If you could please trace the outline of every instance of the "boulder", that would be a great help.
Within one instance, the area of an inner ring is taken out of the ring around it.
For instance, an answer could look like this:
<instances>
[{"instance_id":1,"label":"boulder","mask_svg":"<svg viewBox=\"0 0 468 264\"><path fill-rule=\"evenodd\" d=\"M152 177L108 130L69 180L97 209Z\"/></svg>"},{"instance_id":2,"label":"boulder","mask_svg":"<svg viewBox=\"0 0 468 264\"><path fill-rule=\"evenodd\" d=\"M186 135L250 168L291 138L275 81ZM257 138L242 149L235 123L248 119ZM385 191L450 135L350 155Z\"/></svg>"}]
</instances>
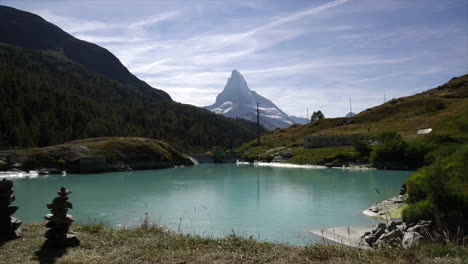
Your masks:
<instances>
[{"instance_id":1,"label":"boulder","mask_svg":"<svg viewBox=\"0 0 468 264\"><path fill-rule=\"evenodd\" d=\"M415 232L422 233L424 229L428 228L427 227L419 224L418 224L414 225L414 226L407 229L407 232Z\"/></svg>"},{"instance_id":2,"label":"boulder","mask_svg":"<svg viewBox=\"0 0 468 264\"><path fill-rule=\"evenodd\" d=\"M365 237L364 236L364 241L369 245L373 245L373 244L377 239L378 238L374 235L371 234L369 235Z\"/></svg>"},{"instance_id":3,"label":"boulder","mask_svg":"<svg viewBox=\"0 0 468 264\"><path fill-rule=\"evenodd\" d=\"M384 234L380 237L380 240L384 240L385 242L389 241L388 242L395 238L404 236L403 235L403 232L401 230L397 229L394 230Z\"/></svg>"},{"instance_id":4,"label":"boulder","mask_svg":"<svg viewBox=\"0 0 468 264\"><path fill-rule=\"evenodd\" d=\"M397 227L397 226L395 222L391 222L387 225L387 229L388 231L392 231L398 228Z\"/></svg>"},{"instance_id":5,"label":"boulder","mask_svg":"<svg viewBox=\"0 0 468 264\"><path fill-rule=\"evenodd\" d=\"M384 228L386 227L380 227L375 230L373 231L375 231L374 234L377 238L379 238L384 234L386 229Z\"/></svg>"},{"instance_id":6,"label":"boulder","mask_svg":"<svg viewBox=\"0 0 468 264\"><path fill-rule=\"evenodd\" d=\"M386 224L384 223L379 223L375 225L374 224L373 229L374 231L380 228L384 228L385 229L386 228Z\"/></svg>"},{"instance_id":7,"label":"boulder","mask_svg":"<svg viewBox=\"0 0 468 264\"><path fill-rule=\"evenodd\" d=\"M284 161L284 158L280 156L275 156L272 161L273 162L280 162Z\"/></svg>"},{"instance_id":8,"label":"boulder","mask_svg":"<svg viewBox=\"0 0 468 264\"><path fill-rule=\"evenodd\" d=\"M402 223L401 224L396 227L403 232L405 232L407 228L406 224L404 222Z\"/></svg>"},{"instance_id":9,"label":"boulder","mask_svg":"<svg viewBox=\"0 0 468 264\"><path fill-rule=\"evenodd\" d=\"M419 244L419 242L423 236L417 232L409 231L404 234L402 242L402 246L405 248L409 248L411 247Z\"/></svg>"}]
</instances>

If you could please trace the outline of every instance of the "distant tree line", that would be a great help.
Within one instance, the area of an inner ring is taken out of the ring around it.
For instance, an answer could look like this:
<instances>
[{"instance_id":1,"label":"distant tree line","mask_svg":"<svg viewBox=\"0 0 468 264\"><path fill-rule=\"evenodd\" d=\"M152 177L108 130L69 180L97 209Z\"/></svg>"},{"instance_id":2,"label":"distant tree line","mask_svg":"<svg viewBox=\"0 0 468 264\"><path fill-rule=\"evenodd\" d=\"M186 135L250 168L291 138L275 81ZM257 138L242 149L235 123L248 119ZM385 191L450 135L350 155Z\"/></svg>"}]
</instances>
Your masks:
<instances>
[{"instance_id":1,"label":"distant tree line","mask_svg":"<svg viewBox=\"0 0 468 264\"><path fill-rule=\"evenodd\" d=\"M103 136L128 136L147 137L166 141L176 148L186 151L203 151L215 145L234 147L255 138L255 123L243 120L230 119L193 106L172 102L157 101L143 94L130 84L123 84L92 72L82 66L36 52L0 44L0 146L45 146L63 143L70 140Z\"/></svg>"}]
</instances>

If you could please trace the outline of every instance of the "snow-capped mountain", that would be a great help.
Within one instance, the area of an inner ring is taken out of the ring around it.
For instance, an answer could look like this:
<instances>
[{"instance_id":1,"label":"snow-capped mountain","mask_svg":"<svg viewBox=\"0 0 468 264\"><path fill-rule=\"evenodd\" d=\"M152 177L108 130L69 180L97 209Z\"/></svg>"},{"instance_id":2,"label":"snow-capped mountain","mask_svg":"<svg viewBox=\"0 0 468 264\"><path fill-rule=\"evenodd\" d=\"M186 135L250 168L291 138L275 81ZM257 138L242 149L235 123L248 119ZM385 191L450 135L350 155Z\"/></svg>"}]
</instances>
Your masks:
<instances>
[{"instance_id":1,"label":"snow-capped mountain","mask_svg":"<svg viewBox=\"0 0 468 264\"><path fill-rule=\"evenodd\" d=\"M260 117L260 122L266 129L282 128L287 127L295 123L290 117L269 100L249 89L247 83L242 75L237 70L233 70L231 76L228 80L224 90L216 97L216 101L213 105L204 107L211 111L225 116L242 118L256 122L256 113L257 101L259 105Z\"/></svg>"}]
</instances>

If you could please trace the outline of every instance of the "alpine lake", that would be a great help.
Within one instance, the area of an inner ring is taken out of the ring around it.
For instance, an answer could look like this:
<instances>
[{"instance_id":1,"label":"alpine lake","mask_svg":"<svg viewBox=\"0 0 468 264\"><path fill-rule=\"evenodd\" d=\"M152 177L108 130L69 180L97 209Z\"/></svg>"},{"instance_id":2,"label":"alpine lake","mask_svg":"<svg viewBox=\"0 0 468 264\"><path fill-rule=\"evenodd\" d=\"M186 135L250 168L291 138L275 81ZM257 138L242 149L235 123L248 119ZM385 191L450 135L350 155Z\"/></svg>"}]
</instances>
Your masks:
<instances>
[{"instance_id":1,"label":"alpine lake","mask_svg":"<svg viewBox=\"0 0 468 264\"><path fill-rule=\"evenodd\" d=\"M83 174L53 175L21 178L17 177L9 177L14 183L16 201L12 204L19 206L19 210L13 215L24 222L43 221L43 216L49 212L46 207L56 195L60 187L64 186L72 191L69 201L73 203L73 209L68 211L78 223L101 223L116 228L137 226L146 221L152 224L162 225L172 231L211 237L222 237L233 233L246 237L274 242L302 245L318 242L320 238L310 233L311 229L322 229L341 226L370 226L380 221L362 214L363 210L377 202L396 195L411 171L361 170L326 168L297 168L228 164L201 164L197 166L157 170L92 174Z\"/></svg>"}]
</instances>

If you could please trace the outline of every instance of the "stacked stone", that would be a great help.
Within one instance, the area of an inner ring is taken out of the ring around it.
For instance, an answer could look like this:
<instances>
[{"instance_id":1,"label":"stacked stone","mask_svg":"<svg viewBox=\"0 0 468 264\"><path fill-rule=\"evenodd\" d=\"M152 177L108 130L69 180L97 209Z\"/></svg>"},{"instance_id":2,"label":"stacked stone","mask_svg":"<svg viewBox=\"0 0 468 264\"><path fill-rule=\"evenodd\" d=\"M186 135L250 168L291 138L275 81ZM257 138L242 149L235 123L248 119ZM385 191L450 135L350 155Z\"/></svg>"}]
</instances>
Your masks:
<instances>
[{"instance_id":1,"label":"stacked stone","mask_svg":"<svg viewBox=\"0 0 468 264\"><path fill-rule=\"evenodd\" d=\"M21 235L21 229L18 227L21 225L21 221L18 219L10 216L18 210L18 206L13 206L9 205L15 200L13 193L13 184L10 180L3 178L0 182L0 240L7 240L16 238Z\"/></svg>"},{"instance_id":2,"label":"stacked stone","mask_svg":"<svg viewBox=\"0 0 468 264\"><path fill-rule=\"evenodd\" d=\"M71 224L74 220L72 216L67 213L68 209L72 209L72 204L66 200L70 199L67 196L72 192L64 187L61 187L58 193L58 197L54 198L51 204L47 204L47 208L51 210L51 214L47 214L44 218L48 221L45 227L50 228L46 233L45 236L47 238L47 242L52 246L57 247L63 247L74 246L79 244L79 240L72 234L68 234L69 228Z\"/></svg>"}]
</instances>

